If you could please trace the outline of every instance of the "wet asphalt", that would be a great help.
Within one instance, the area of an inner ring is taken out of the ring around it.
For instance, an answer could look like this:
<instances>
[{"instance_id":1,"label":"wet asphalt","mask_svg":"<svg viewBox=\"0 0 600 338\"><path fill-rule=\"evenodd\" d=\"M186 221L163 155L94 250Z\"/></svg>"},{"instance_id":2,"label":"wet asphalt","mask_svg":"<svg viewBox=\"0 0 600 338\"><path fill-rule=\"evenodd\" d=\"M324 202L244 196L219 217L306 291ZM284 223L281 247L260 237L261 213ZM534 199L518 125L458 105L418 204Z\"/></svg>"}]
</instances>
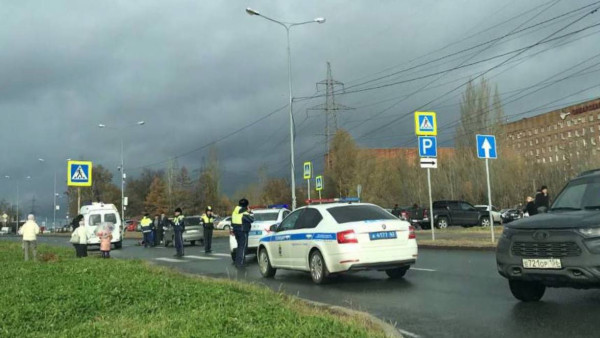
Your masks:
<instances>
[{"instance_id":1,"label":"wet asphalt","mask_svg":"<svg viewBox=\"0 0 600 338\"><path fill-rule=\"evenodd\" d=\"M149 260L157 264L172 267L185 272L220 278L227 278L266 286L272 289L308 299L368 312L395 325L407 337L597 337L600 314L600 290L548 289L542 301L537 303L520 303L511 296L507 282L496 272L494 252L420 249L418 262L407 274L404 279L395 281L388 279L385 273L373 271L348 274L335 278L328 284L319 286L313 284L308 273L279 270L274 279L265 279L261 276L254 256L249 256L249 267L242 271L237 271L231 264L227 238L216 238L213 244L213 255L205 255L202 247L186 246L184 259L175 260L173 247L142 248L133 240L126 240L123 250L113 250L112 255L116 258ZM41 237L40 242L51 244L69 245L67 238L55 237ZM4 239L19 240L12 236Z\"/></svg>"}]
</instances>

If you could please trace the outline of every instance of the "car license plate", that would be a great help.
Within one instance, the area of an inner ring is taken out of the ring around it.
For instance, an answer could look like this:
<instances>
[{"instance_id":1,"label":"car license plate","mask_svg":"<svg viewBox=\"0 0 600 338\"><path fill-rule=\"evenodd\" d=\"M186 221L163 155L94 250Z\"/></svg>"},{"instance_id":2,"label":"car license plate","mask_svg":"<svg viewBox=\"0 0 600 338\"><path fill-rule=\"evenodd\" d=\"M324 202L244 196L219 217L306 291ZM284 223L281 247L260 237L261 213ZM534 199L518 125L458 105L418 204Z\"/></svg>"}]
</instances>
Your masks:
<instances>
[{"instance_id":1,"label":"car license plate","mask_svg":"<svg viewBox=\"0 0 600 338\"><path fill-rule=\"evenodd\" d=\"M394 239L397 238L397 233L394 231L385 231L383 232L375 232L369 233L370 240L390 239Z\"/></svg>"},{"instance_id":2,"label":"car license plate","mask_svg":"<svg viewBox=\"0 0 600 338\"><path fill-rule=\"evenodd\" d=\"M548 259L523 259L523 267L527 269L561 269L562 267L561 260L559 259L550 258Z\"/></svg>"}]
</instances>

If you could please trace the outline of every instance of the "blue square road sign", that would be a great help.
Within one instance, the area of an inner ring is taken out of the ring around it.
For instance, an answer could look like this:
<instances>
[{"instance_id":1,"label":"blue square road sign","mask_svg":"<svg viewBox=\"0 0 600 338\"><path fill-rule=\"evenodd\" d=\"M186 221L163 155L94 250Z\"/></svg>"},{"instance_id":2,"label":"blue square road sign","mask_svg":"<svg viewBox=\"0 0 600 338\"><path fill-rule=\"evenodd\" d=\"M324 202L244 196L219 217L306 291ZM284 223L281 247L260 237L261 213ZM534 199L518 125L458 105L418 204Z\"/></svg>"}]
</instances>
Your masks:
<instances>
[{"instance_id":1,"label":"blue square road sign","mask_svg":"<svg viewBox=\"0 0 600 338\"><path fill-rule=\"evenodd\" d=\"M477 152L478 158L493 159L497 159L497 153L496 140L494 135L476 135L477 145Z\"/></svg>"},{"instance_id":2,"label":"blue square road sign","mask_svg":"<svg viewBox=\"0 0 600 338\"><path fill-rule=\"evenodd\" d=\"M419 136L418 138L419 150L419 156L422 157L437 157L437 138L434 136Z\"/></svg>"}]
</instances>

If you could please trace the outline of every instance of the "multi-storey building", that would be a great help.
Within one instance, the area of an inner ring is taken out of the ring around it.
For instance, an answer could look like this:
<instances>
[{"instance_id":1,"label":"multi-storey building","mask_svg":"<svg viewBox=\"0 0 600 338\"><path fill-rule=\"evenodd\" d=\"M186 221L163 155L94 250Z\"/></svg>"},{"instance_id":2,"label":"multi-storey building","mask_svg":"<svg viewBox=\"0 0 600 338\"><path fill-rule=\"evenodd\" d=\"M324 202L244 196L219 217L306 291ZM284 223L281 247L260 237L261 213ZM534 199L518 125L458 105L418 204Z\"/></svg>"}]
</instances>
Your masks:
<instances>
[{"instance_id":1,"label":"multi-storey building","mask_svg":"<svg viewBox=\"0 0 600 338\"><path fill-rule=\"evenodd\" d=\"M600 99L596 99L531 117L505 124L505 137L506 146L525 156L529 160L539 163L554 163L584 156L596 155L600 150Z\"/></svg>"}]
</instances>

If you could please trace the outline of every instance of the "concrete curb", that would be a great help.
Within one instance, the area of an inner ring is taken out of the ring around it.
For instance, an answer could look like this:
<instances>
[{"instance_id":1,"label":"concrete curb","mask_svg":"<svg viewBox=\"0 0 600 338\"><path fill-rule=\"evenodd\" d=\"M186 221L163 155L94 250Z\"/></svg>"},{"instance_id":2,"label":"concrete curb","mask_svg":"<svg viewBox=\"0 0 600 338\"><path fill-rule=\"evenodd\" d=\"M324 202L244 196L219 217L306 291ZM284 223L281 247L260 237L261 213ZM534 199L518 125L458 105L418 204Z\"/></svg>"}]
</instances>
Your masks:
<instances>
[{"instance_id":1,"label":"concrete curb","mask_svg":"<svg viewBox=\"0 0 600 338\"><path fill-rule=\"evenodd\" d=\"M386 337L393 338L402 338L402 335L395 326L380 319L366 312L360 311L355 310L343 307L313 301L301 298L295 297L312 306L320 308L324 308L330 311L335 313L339 313L352 316L361 317L367 321L380 328L384 333Z\"/></svg>"},{"instance_id":2,"label":"concrete curb","mask_svg":"<svg viewBox=\"0 0 600 338\"><path fill-rule=\"evenodd\" d=\"M465 247L455 246L449 246L439 245L441 246L433 245L427 245L421 244L417 246L420 249L428 249L449 250L456 250L477 251L496 251L496 247L478 247L474 246L470 247L466 246Z\"/></svg>"}]
</instances>

